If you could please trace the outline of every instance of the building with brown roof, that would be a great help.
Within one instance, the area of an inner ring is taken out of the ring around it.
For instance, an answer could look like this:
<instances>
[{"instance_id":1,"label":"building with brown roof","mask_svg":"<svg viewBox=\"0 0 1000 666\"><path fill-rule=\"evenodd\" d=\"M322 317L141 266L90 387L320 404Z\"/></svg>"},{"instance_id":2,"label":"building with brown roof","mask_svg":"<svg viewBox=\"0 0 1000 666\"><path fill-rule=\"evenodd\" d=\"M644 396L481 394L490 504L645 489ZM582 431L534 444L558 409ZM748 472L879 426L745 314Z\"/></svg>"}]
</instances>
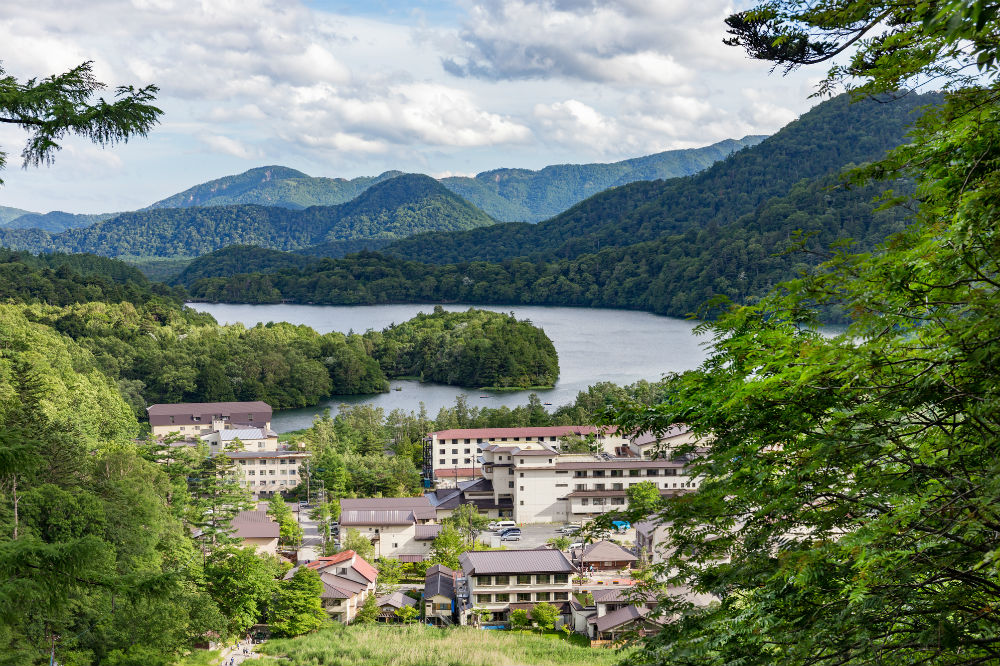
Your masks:
<instances>
[{"instance_id":1,"label":"building with brown roof","mask_svg":"<svg viewBox=\"0 0 1000 666\"><path fill-rule=\"evenodd\" d=\"M276 555L280 530L280 526L264 511L244 511L237 514L233 519L231 524L234 530L233 536L241 540L243 547L253 547L260 553Z\"/></svg>"},{"instance_id":2,"label":"building with brown roof","mask_svg":"<svg viewBox=\"0 0 1000 666\"><path fill-rule=\"evenodd\" d=\"M267 403L260 401L247 402L181 403L151 405L146 409L153 437L164 437L171 434L176 434L182 437L193 437L213 431L237 427L252 427L269 429L272 416L272 408Z\"/></svg>"},{"instance_id":3,"label":"building with brown roof","mask_svg":"<svg viewBox=\"0 0 1000 666\"><path fill-rule=\"evenodd\" d=\"M581 570L585 572L594 570L601 571L616 571L631 568L639 559L636 555L622 547L609 541L600 541L588 544L581 549L579 558Z\"/></svg>"},{"instance_id":4,"label":"building with brown roof","mask_svg":"<svg viewBox=\"0 0 1000 666\"><path fill-rule=\"evenodd\" d=\"M346 550L332 556L324 557L304 565L319 574L324 587L321 597L323 606L334 620L347 624L351 623L368 595L375 593L378 570L352 550ZM285 578L290 578L297 569L293 569L286 574Z\"/></svg>"},{"instance_id":5,"label":"building with brown roof","mask_svg":"<svg viewBox=\"0 0 1000 666\"><path fill-rule=\"evenodd\" d=\"M510 611L519 608L529 609L538 602L547 602L557 606L562 616L568 617L572 577L577 571L561 551L549 549L532 550L469 551L460 556L464 585L460 587L460 620L467 625L473 609L485 609L490 612L489 623L508 623Z\"/></svg>"},{"instance_id":6,"label":"building with brown roof","mask_svg":"<svg viewBox=\"0 0 1000 666\"><path fill-rule=\"evenodd\" d=\"M341 530L354 529L374 543L376 558L390 557L410 562L423 560L429 555L432 541L441 527L436 523L437 512L426 496L403 498L372 498L340 499L341 511L340 522Z\"/></svg>"},{"instance_id":7,"label":"building with brown roof","mask_svg":"<svg viewBox=\"0 0 1000 666\"><path fill-rule=\"evenodd\" d=\"M396 623L401 621L396 612L405 607L416 607L417 600L399 591L396 591L389 594L381 596L377 598L377 603L379 607L379 615L376 621L387 623Z\"/></svg>"}]
</instances>

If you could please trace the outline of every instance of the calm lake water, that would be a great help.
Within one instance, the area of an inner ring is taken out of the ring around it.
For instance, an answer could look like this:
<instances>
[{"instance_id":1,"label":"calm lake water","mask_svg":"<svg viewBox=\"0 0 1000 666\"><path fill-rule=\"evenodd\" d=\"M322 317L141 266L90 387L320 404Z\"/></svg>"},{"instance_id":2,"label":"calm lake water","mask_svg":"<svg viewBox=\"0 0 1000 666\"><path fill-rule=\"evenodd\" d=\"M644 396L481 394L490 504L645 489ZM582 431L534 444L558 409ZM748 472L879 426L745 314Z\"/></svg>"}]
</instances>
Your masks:
<instances>
[{"instance_id":1,"label":"calm lake water","mask_svg":"<svg viewBox=\"0 0 1000 666\"><path fill-rule=\"evenodd\" d=\"M475 306L494 311L514 312L518 319L526 319L541 327L552 340L558 353L561 375L554 389L537 392L542 401L557 406L573 402L577 393L598 382L608 381L624 385L643 379L655 381L664 374L696 368L706 357L706 338L693 335L694 322L623 310L529 306ZM326 306L292 305L251 305L191 303L192 307L211 314L221 323L240 323L250 326L263 322L280 321L307 325L322 333L333 331L361 333L369 329L379 330L393 323L401 323L421 312L432 312L434 305ZM400 409L417 412L422 401L430 417L435 416L441 407L453 405L457 395L465 395L471 406L516 406L525 404L531 391L493 392L412 381L396 380L386 394L335 397L320 406L276 412L271 425L279 432L309 427L315 415L328 406L334 414L340 404L369 404L387 410ZM444 306L448 310L466 310L469 306Z\"/></svg>"}]
</instances>

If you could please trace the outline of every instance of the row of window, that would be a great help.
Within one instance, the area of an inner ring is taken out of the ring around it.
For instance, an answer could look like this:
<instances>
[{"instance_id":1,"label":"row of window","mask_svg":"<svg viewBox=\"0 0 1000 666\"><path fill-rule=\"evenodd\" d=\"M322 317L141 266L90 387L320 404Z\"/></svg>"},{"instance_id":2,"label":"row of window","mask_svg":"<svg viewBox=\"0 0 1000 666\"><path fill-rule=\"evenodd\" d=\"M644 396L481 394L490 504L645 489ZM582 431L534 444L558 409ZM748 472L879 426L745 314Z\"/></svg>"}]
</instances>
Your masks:
<instances>
[{"instance_id":1,"label":"row of window","mask_svg":"<svg viewBox=\"0 0 1000 666\"><path fill-rule=\"evenodd\" d=\"M439 452L440 455L446 455L446 449L440 449ZM452 455L457 455L459 451L457 450L459 449L452 449L451 451ZM465 454L469 454L471 453L471 449L469 448L465 448L464 451Z\"/></svg>"},{"instance_id":2,"label":"row of window","mask_svg":"<svg viewBox=\"0 0 1000 666\"><path fill-rule=\"evenodd\" d=\"M448 464L446 459L439 459L439 465L443 466ZM464 458L464 464L471 464L471 458ZM454 465L460 464L458 459L452 459L451 464Z\"/></svg>"},{"instance_id":3,"label":"row of window","mask_svg":"<svg viewBox=\"0 0 1000 666\"><path fill-rule=\"evenodd\" d=\"M283 469L279 471L281 475L296 475L298 470L294 469ZM260 475L265 475L265 473L269 473L271 475L276 475L277 470L271 469L269 470L260 470ZM251 470L246 470L246 474L252 476L256 475L256 470L250 469Z\"/></svg>"},{"instance_id":4,"label":"row of window","mask_svg":"<svg viewBox=\"0 0 1000 666\"><path fill-rule=\"evenodd\" d=\"M532 593L521 593L475 594L477 604L502 603L508 603L512 601L521 602L528 602L567 601L569 598L569 592L536 592Z\"/></svg>"},{"instance_id":5,"label":"row of window","mask_svg":"<svg viewBox=\"0 0 1000 666\"><path fill-rule=\"evenodd\" d=\"M630 469L626 470L620 469L615 469L609 470L607 475L613 478L625 476L624 471L628 472L627 476L632 477L646 476L649 477L660 476L662 471L662 476L675 476L679 473L677 468L655 468L646 470L636 469ZM591 476L595 478L600 478L605 477L605 470L596 469L591 471ZM575 478L584 478L588 476L588 470L576 470L574 474ZM680 473L684 473L683 468Z\"/></svg>"},{"instance_id":6,"label":"row of window","mask_svg":"<svg viewBox=\"0 0 1000 666\"><path fill-rule=\"evenodd\" d=\"M533 584L532 578L534 578L534 584L564 584L569 582L568 574L536 574L534 575L527 574L523 575L506 575L484 576L475 576L476 586L504 586L512 584L521 585L529 585Z\"/></svg>"},{"instance_id":7,"label":"row of window","mask_svg":"<svg viewBox=\"0 0 1000 666\"><path fill-rule=\"evenodd\" d=\"M280 458L278 459L260 459L256 461L259 465L265 465L269 464L269 460L273 462L273 464L288 465L297 465L297 459L292 459ZM246 460L242 459L238 462L242 465L253 465L255 461L254 459Z\"/></svg>"},{"instance_id":8,"label":"row of window","mask_svg":"<svg viewBox=\"0 0 1000 666\"><path fill-rule=\"evenodd\" d=\"M557 442L557 436L549 436L548 438L544 437L524 437L523 441L527 442L532 441L545 442L543 441ZM446 440L444 439L440 440L441 445L449 443L456 445L464 442L466 444L471 444L472 440L473 439L467 438L463 440L458 439ZM493 441L507 442L509 438L505 437L492 440ZM480 444L486 443L486 439L479 438L475 441ZM510 441L522 441L522 437L512 437Z\"/></svg>"}]
</instances>

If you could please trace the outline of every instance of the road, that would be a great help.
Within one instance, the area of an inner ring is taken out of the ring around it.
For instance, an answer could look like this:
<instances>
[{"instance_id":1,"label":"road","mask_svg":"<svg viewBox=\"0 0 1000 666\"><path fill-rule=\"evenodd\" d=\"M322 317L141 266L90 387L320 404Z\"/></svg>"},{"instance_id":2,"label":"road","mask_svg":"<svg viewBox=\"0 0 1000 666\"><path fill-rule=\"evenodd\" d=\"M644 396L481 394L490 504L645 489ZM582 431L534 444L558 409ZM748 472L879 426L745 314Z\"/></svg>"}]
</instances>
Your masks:
<instances>
[{"instance_id":1,"label":"road","mask_svg":"<svg viewBox=\"0 0 1000 666\"><path fill-rule=\"evenodd\" d=\"M303 540L298 552L298 559L300 562L305 561L313 561L322 555L322 536L317 522L309 517L309 513L310 509L304 508L298 508L296 505L296 512L299 524L303 531Z\"/></svg>"}]
</instances>

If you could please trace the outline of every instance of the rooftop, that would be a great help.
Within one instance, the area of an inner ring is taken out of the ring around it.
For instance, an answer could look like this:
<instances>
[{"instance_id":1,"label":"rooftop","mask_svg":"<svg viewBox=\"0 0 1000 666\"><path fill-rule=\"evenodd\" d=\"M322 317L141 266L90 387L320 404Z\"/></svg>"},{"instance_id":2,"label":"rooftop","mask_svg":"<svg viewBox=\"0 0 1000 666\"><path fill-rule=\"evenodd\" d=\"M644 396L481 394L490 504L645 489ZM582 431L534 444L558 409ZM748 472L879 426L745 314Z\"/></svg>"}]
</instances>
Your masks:
<instances>
[{"instance_id":1,"label":"rooftop","mask_svg":"<svg viewBox=\"0 0 1000 666\"><path fill-rule=\"evenodd\" d=\"M581 562L596 562L600 561L617 562L625 561L634 562L639 558L629 551L618 545L608 541L601 541L585 546L582 551Z\"/></svg>"},{"instance_id":2,"label":"rooftop","mask_svg":"<svg viewBox=\"0 0 1000 666\"><path fill-rule=\"evenodd\" d=\"M438 564L436 564L428 568L425 578L424 597L429 598L435 596L443 596L449 598L454 598L456 572L448 567Z\"/></svg>"},{"instance_id":3,"label":"rooftop","mask_svg":"<svg viewBox=\"0 0 1000 666\"><path fill-rule=\"evenodd\" d=\"M263 401L254 401L250 402L224 402L155 404L148 407L147 411L149 415L164 416L181 416L195 414L216 414L227 417L233 412L242 413L256 413L263 412L272 413L272 407Z\"/></svg>"},{"instance_id":4,"label":"rooftop","mask_svg":"<svg viewBox=\"0 0 1000 666\"><path fill-rule=\"evenodd\" d=\"M280 526L264 511L244 511L239 513L233 518L232 523L236 538L244 539L251 538L278 538L280 534Z\"/></svg>"},{"instance_id":5,"label":"rooftop","mask_svg":"<svg viewBox=\"0 0 1000 666\"><path fill-rule=\"evenodd\" d=\"M574 573L575 568L560 550L540 550L471 551L462 554L459 559L465 575L556 573Z\"/></svg>"},{"instance_id":6,"label":"rooftop","mask_svg":"<svg viewBox=\"0 0 1000 666\"><path fill-rule=\"evenodd\" d=\"M624 625L642 618L649 614L650 610L644 606L636 606L630 605L621 608L601 616L597 617L594 621L599 632L607 631Z\"/></svg>"}]
</instances>

